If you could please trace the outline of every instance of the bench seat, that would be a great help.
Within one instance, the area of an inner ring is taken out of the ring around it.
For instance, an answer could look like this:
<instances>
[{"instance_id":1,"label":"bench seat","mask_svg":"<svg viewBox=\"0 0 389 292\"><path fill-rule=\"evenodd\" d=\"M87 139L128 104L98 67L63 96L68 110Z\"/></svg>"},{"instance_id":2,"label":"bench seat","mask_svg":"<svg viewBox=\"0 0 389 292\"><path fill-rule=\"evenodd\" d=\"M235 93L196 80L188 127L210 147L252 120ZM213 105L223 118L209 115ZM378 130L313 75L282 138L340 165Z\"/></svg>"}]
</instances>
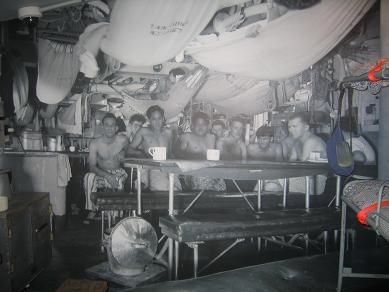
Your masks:
<instances>
[{"instance_id":1,"label":"bench seat","mask_svg":"<svg viewBox=\"0 0 389 292\"><path fill-rule=\"evenodd\" d=\"M180 242L197 242L241 238L273 236L313 232L319 232L339 229L340 223L340 212L332 208L315 208L308 211L304 209L293 209L261 212L257 215L252 213L248 214L196 214L184 215L161 217L159 223L162 233L170 238Z\"/></svg>"},{"instance_id":2,"label":"bench seat","mask_svg":"<svg viewBox=\"0 0 389 292\"><path fill-rule=\"evenodd\" d=\"M207 191L196 203L194 209L213 209L217 210L234 209L247 209L248 206L239 193L226 193ZM129 210L137 208L137 196L135 193L119 192L96 192L91 195L92 201L99 211L104 210ZM168 192L160 191L156 192L142 192L142 209L147 210L168 210ZM262 209L272 209L282 207L282 194L273 194L266 192L262 192ZM174 209L181 210L185 209L198 193L196 192L177 192L174 197ZM305 198L304 194L294 193L289 193L287 202L288 208L300 208L304 206ZM311 196L312 206L326 206L329 200L325 195ZM246 193L246 196L254 207L257 203L257 192Z\"/></svg>"}]
</instances>

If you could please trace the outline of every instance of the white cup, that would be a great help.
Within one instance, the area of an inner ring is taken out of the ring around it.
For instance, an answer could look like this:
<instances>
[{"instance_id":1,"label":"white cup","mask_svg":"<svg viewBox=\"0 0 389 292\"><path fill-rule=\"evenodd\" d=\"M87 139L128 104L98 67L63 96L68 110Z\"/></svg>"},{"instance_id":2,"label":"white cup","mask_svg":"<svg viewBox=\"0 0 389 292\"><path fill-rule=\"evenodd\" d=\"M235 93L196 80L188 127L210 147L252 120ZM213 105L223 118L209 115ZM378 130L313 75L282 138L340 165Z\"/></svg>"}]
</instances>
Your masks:
<instances>
[{"instance_id":1,"label":"white cup","mask_svg":"<svg viewBox=\"0 0 389 292\"><path fill-rule=\"evenodd\" d=\"M207 152L207 160L217 161L220 160L220 150L216 149L208 149Z\"/></svg>"},{"instance_id":2,"label":"white cup","mask_svg":"<svg viewBox=\"0 0 389 292\"><path fill-rule=\"evenodd\" d=\"M6 196L0 196L0 212L6 211L8 208L8 197Z\"/></svg>"},{"instance_id":3,"label":"white cup","mask_svg":"<svg viewBox=\"0 0 389 292\"><path fill-rule=\"evenodd\" d=\"M153 160L166 160L166 147L150 147L148 151L149 153L153 158Z\"/></svg>"},{"instance_id":4,"label":"white cup","mask_svg":"<svg viewBox=\"0 0 389 292\"><path fill-rule=\"evenodd\" d=\"M310 154L309 159L312 160L320 160L321 156L321 153L318 151L314 151L310 152Z\"/></svg>"}]
</instances>

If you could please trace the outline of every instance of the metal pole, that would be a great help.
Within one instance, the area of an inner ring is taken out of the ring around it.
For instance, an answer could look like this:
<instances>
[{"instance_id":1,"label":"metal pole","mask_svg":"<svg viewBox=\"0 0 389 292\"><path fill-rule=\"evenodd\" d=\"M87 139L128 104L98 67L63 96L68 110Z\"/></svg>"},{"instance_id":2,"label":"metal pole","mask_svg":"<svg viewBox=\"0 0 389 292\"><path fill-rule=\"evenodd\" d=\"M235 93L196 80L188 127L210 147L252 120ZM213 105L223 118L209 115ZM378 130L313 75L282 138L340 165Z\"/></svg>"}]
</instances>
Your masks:
<instances>
[{"instance_id":1,"label":"metal pole","mask_svg":"<svg viewBox=\"0 0 389 292\"><path fill-rule=\"evenodd\" d=\"M138 216L141 216L142 211L141 204L141 169L138 165L137 170L137 212Z\"/></svg>"},{"instance_id":2,"label":"metal pole","mask_svg":"<svg viewBox=\"0 0 389 292\"><path fill-rule=\"evenodd\" d=\"M194 269L194 278L197 278L198 266L198 244L194 244L193 246L194 258L194 263L193 261L194 267L193 267Z\"/></svg>"},{"instance_id":3,"label":"metal pole","mask_svg":"<svg viewBox=\"0 0 389 292\"><path fill-rule=\"evenodd\" d=\"M173 261L173 253L174 255L173 246L173 240L172 238L168 238L168 276L169 280L172 280Z\"/></svg>"},{"instance_id":4,"label":"metal pole","mask_svg":"<svg viewBox=\"0 0 389 292\"><path fill-rule=\"evenodd\" d=\"M284 179L283 192L283 208L286 208L287 197L288 189L288 179L286 178Z\"/></svg>"},{"instance_id":5,"label":"metal pole","mask_svg":"<svg viewBox=\"0 0 389 292\"><path fill-rule=\"evenodd\" d=\"M305 208L308 209L309 209L310 205L310 178L311 177L307 176L305 178L305 186L306 190L305 195Z\"/></svg>"},{"instance_id":6,"label":"metal pole","mask_svg":"<svg viewBox=\"0 0 389 292\"><path fill-rule=\"evenodd\" d=\"M260 180L258 180L258 191L257 206L259 212L261 209L261 197L262 181Z\"/></svg>"},{"instance_id":7,"label":"metal pole","mask_svg":"<svg viewBox=\"0 0 389 292\"><path fill-rule=\"evenodd\" d=\"M345 249L345 242L346 222L346 214L347 208L346 204L342 201L342 208L341 227L341 231L340 250L339 260L338 277L337 292L341 292L343 276L344 257Z\"/></svg>"},{"instance_id":8,"label":"metal pole","mask_svg":"<svg viewBox=\"0 0 389 292\"><path fill-rule=\"evenodd\" d=\"M383 180L389 179L389 153L387 150L389 147L389 115L387 114L389 111L389 87L381 89L379 101L379 122L378 145L378 179ZM389 1L381 0L380 5L380 31L381 53L381 57L389 57Z\"/></svg>"},{"instance_id":9,"label":"metal pole","mask_svg":"<svg viewBox=\"0 0 389 292\"><path fill-rule=\"evenodd\" d=\"M179 243L178 241L174 241L175 245L175 278L177 281L178 277L178 273L179 261Z\"/></svg>"},{"instance_id":10,"label":"metal pole","mask_svg":"<svg viewBox=\"0 0 389 292\"><path fill-rule=\"evenodd\" d=\"M169 215L173 215L174 211L174 173L169 173L169 202L168 209Z\"/></svg>"},{"instance_id":11,"label":"metal pole","mask_svg":"<svg viewBox=\"0 0 389 292\"><path fill-rule=\"evenodd\" d=\"M172 216L174 212L174 175L173 173L169 173L169 207L168 212L170 216ZM173 262L174 253L173 240L172 238L169 238L168 241L169 246L168 251L168 272L169 280L172 280Z\"/></svg>"},{"instance_id":12,"label":"metal pole","mask_svg":"<svg viewBox=\"0 0 389 292\"><path fill-rule=\"evenodd\" d=\"M336 176L336 199L335 204L338 209L340 207L341 199L341 186L342 180L341 176L337 175Z\"/></svg>"}]
</instances>

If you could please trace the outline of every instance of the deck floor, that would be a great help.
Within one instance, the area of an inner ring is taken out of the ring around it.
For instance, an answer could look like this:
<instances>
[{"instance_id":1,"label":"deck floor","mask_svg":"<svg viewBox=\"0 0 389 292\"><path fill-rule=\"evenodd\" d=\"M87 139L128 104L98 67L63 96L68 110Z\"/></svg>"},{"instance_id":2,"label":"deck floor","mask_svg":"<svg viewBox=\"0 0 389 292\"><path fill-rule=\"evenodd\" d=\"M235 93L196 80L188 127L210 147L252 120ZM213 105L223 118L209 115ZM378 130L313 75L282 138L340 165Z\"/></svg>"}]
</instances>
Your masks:
<instances>
[{"instance_id":1,"label":"deck floor","mask_svg":"<svg viewBox=\"0 0 389 292\"><path fill-rule=\"evenodd\" d=\"M67 279L79 279L88 278L84 270L107 260L106 255L100 252L100 221L90 221L90 225L84 224L85 214L79 215L69 215L57 221L57 228L53 245L53 256L50 266L39 275L31 284L27 291L35 292L54 291ZM308 255L322 254L312 246L308 252L289 249L269 243L268 247L261 253L257 252L256 242L247 240L233 249L218 262L209 268L204 275L260 264L292 258L302 257ZM317 287L305 287L302 282L298 291L335 291L337 267L337 253L333 252L319 257L319 264L315 273L318 277ZM367 266L366 261L372 261L375 257L379 259L379 264L373 267L377 269L385 268L389 273L389 249L384 241L380 244L387 250L375 249L373 253L362 253L362 258L353 259L353 265L360 269ZM381 287L381 285L389 285L389 281L349 279L345 279L344 283L345 291L364 291L368 289ZM232 241L207 243L207 247L200 247L200 266L206 263ZM188 249L183 249L181 256L183 263L180 268L181 278L189 278L192 273L192 252ZM372 246L375 242L375 235L371 232L367 232L362 229L358 232L359 239L358 244L363 247ZM108 290L112 292L124 290L119 286L110 283ZM156 218L147 218L155 224ZM334 252L334 246L330 247ZM385 291L378 289L377 291Z\"/></svg>"}]
</instances>

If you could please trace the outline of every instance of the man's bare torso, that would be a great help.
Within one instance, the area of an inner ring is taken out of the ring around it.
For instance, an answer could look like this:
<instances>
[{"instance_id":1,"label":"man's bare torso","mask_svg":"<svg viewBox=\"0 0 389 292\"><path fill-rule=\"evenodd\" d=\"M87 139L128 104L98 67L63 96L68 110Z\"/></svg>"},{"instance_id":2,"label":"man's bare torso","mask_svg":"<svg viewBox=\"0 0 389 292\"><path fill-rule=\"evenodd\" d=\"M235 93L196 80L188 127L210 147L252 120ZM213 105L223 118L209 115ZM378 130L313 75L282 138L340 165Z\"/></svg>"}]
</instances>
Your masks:
<instances>
[{"instance_id":1,"label":"man's bare torso","mask_svg":"<svg viewBox=\"0 0 389 292\"><path fill-rule=\"evenodd\" d=\"M127 144L127 138L123 136L117 135L112 140L108 142L102 137L97 139L90 143L94 143L95 148L97 151L97 164L101 169L108 170L112 170L120 168L120 163L124 156Z\"/></svg>"},{"instance_id":2,"label":"man's bare torso","mask_svg":"<svg viewBox=\"0 0 389 292\"><path fill-rule=\"evenodd\" d=\"M307 161L309 158L311 152L320 152L322 157L326 155L326 146L324 141L319 137L313 134L311 134L307 140L303 142L299 139L295 140L293 147L294 150L297 155L297 160L303 161Z\"/></svg>"},{"instance_id":3,"label":"man's bare torso","mask_svg":"<svg viewBox=\"0 0 389 292\"><path fill-rule=\"evenodd\" d=\"M210 134L208 134L205 136L199 136L193 133L186 133L180 138L182 139L181 143L185 143L186 147L184 151L183 152L189 156L185 158L198 159L205 159L206 157L207 149L214 149L215 147L215 139L214 135Z\"/></svg>"},{"instance_id":4,"label":"man's bare torso","mask_svg":"<svg viewBox=\"0 0 389 292\"><path fill-rule=\"evenodd\" d=\"M142 139L141 145L141 149L147 154L150 147L166 147L167 149L167 153L171 153L172 135L173 137L172 131L169 129L163 128L158 134L157 132L153 131L149 128L141 128L143 129L139 130L139 135L141 135Z\"/></svg>"},{"instance_id":5,"label":"man's bare torso","mask_svg":"<svg viewBox=\"0 0 389 292\"><path fill-rule=\"evenodd\" d=\"M217 141L217 148L221 150L221 155L222 159L229 160L240 160L243 158L242 147L245 147L243 141L237 141L231 137L230 136L222 138Z\"/></svg>"},{"instance_id":6,"label":"man's bare torso","mask_svg":"<svg viewBox=\"0 0 389 292\"><path fill-rule=\"evenodd\" d=\"M278 156L281 156L276 152L277 148L282 147L278 144L272 143L268 147L264 149L259 147L257 144L251 144L247 146L247 151L248 157L249 157L256 160L278 160L282 159ZM281 148L278 152L282 151L282 149Z\"/></svg>"}]
</instances>

